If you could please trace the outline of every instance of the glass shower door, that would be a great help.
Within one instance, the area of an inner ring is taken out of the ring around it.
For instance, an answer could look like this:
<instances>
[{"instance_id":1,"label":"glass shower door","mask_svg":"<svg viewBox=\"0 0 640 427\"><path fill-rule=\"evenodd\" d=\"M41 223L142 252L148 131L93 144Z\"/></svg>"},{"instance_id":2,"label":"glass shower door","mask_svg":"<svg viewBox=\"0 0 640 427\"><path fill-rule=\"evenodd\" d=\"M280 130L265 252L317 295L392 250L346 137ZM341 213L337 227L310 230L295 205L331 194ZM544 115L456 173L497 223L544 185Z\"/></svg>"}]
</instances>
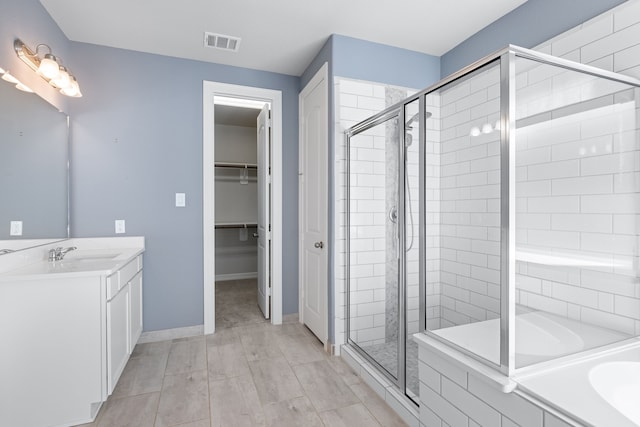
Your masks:
<instances>
[{"instance_id":1,"label":"glass shower door","mask_svg":"<svg viewBox=\"0 0 640 427\"><path fill-rule=\"evenodd\" d=\"M398 110L371 122L363 129L350 137L348 148L349 164L348 201L349 205L348 224L349 235L348 244L348 334L349 342L357 347L368 359L381 367L384 373L397 384L400 372L399 354L401 350L401 327L399 323L400 281L400 233L399 220L401 216L399 190L399 165L400 159Z\"/></svg>"}]
</instances>

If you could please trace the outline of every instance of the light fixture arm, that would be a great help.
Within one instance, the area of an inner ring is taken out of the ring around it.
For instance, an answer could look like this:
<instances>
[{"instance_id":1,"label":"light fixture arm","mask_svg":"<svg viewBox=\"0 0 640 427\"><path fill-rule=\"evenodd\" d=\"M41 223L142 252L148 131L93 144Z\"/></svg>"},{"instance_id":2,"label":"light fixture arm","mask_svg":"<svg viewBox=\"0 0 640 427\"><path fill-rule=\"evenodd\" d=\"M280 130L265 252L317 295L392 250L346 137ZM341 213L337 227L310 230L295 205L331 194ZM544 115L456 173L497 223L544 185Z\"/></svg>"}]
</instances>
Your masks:
<instances>
[{"instance_id":1,"label":"light fixture arm","mask_svg":"<svg viewBox=\"0 0 640 427\"><path fill-rule=\"evenodd\" d=\"M33 71L37 71L39 67L40 63L40 59L37 54L37 48L43 44L36 46L36 53L32 50L23 42L19 39L16 38L14 41L14 49L18 57L30 67Z\"/></svg>"}]
</instances>

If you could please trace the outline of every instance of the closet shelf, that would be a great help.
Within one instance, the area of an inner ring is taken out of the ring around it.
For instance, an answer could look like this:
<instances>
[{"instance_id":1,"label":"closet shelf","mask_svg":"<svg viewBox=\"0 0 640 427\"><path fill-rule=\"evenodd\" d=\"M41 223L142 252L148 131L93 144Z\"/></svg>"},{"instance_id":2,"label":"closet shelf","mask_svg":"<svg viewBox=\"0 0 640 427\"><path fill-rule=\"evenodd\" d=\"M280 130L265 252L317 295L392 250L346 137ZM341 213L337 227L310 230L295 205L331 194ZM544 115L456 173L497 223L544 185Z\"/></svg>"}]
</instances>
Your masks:
<instances>
[{"instance_id":1,"label":"closet shelf","mask_svg":"<svg viewBox=\"0 0 640 427\"><path fill-rule=\"evenodd\" d=\"M224 168L250 169L257 169L257 164L245 163L222 162L215 162L215 167Z\"/></svg>"},{"instance_id":2,"label":"closet shelf","mask_svg":"<svg viewBox=\"0 0 640 427\"><path fill-rule=\"evenodd\" d=\"M241 228L257 228L257 223L255 222L244 223L232 222L219 222L215 224L215 228L218 229Z\"/></svg>"}]
</instances>

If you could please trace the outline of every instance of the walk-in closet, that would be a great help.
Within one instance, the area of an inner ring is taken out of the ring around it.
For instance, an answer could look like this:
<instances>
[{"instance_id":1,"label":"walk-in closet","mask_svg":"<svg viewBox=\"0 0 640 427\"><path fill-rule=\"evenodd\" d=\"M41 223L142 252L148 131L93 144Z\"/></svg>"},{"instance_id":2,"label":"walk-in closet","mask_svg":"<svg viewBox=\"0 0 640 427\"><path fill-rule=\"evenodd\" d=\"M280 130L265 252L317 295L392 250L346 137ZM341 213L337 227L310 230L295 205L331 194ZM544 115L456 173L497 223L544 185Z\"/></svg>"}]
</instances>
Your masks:
<instances>
[{"instance_id":1,"label":"walk-in closet","mask_svg":"<svg viewBox=\"0 0 640 427\"><path fill-rule=\"evenodd\" d=\"M223 99L220 104L216 99L215 112L215 233L216 328L224 328L265 321L268 313L263 313L259 305L258 278L268 274L268 265L259 261L263 256L259 243L258 223L260 210L264 210L264 201L260 203L260 195L268 200L268 188L259 182L259 165L260 130L258 126L258 119L262 109L228 105ZM261 162L268 168L268 162Z\"/></svg>"}]
</instances>

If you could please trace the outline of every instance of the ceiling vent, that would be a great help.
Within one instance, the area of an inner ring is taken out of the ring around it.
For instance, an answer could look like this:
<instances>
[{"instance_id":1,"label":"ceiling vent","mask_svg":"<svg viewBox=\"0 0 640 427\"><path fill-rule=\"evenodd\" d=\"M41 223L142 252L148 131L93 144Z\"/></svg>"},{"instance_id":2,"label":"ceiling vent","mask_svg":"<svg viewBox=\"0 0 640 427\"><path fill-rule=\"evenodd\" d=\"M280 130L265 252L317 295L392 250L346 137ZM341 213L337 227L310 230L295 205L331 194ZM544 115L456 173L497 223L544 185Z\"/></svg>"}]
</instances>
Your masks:
<instances>
[{"instance_id":1,"label":"ceiling vent","mask_svg":"<svg viewBox=\"0 0 640 427\"><path fill-rule=\"evenodd\" d=\"M204 37L204 43L205 47L208 47L227 51L238 52L241 38L232 36L213 33L205 32Z\"/></svg>"}]
</instances>

